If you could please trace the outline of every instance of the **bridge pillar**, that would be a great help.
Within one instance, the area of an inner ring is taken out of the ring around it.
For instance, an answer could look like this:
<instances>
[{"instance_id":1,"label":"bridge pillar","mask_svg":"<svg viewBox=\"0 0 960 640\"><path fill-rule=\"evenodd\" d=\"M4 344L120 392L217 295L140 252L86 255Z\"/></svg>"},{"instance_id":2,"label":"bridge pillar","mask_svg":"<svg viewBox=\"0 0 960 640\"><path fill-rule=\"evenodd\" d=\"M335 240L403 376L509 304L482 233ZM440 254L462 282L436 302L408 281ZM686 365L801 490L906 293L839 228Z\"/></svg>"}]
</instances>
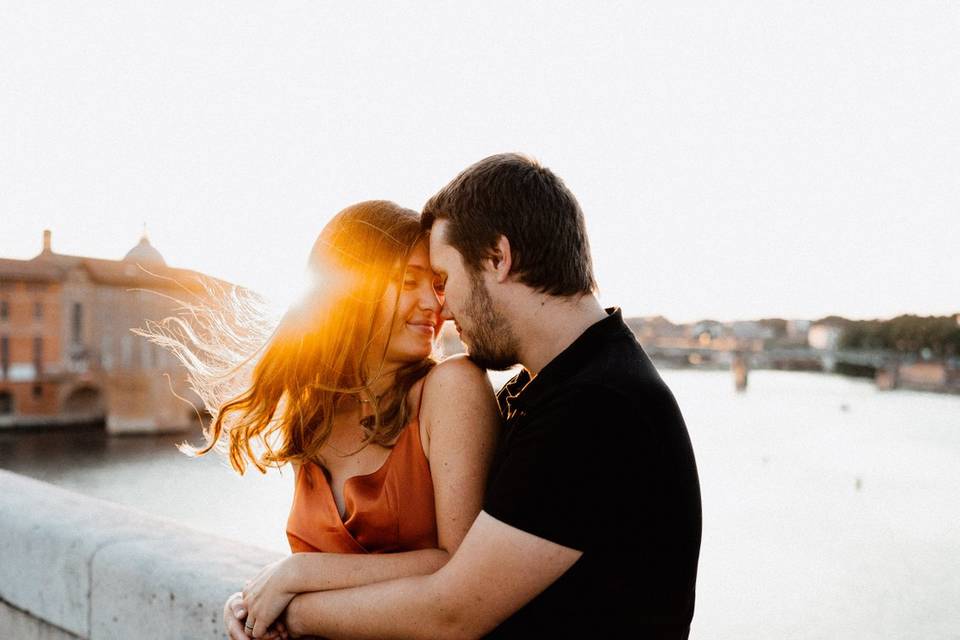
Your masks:
<instances>
[{"instance_id":1,"label":"bridge pillar","mask_svg":"<svg viewBox=\"0 0 960 640\"><path fill-rule=\"evenodd\" d=\"M892 390L898 388L899 384L899 363L895 361L887 366L877 369L875 376L875 384L879 390Z\"/></svg>"},{"instance_id":2,"label":"bridge pillar","mask_svg":"<svg viewBox=\"0 0 960 640\"><path fill-rule=\"evenodd\" d=\"M731 362L731 368L734 378L735 387L738 392L745 391L747 387L749 366L747 359L744 354L736 351Z\"/></svg>"}]
</instances>

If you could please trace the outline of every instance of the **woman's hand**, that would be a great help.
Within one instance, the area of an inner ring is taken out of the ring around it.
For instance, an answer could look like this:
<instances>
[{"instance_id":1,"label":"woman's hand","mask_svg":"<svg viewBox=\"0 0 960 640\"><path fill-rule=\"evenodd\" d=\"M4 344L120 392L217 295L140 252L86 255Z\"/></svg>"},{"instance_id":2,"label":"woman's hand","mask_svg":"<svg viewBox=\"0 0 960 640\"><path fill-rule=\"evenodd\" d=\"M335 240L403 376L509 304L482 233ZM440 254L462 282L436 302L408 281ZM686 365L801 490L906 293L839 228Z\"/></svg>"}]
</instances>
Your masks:
<instances>
[{"instance_id":1,"label":"woman's hand","mask_svg":"<svg viewBox=\"0 0 960 640\"><path fill-rule=\"evenodd\" d=\"M242 593L238 592L231 595L225 603L223 614L224 627L230 640L250 640L251 636L246 632L244 626L247 614L242 601ZM290 636L282 621L279 621L261 637L265 640L287 640Z\"/></svg>"},{"instance_id":2,"label":"woman's hand","mask_svg":"<svg viewBox=\"0 0 960 640\"><path fill-rule=\"evenodd\" d=\"M248 581L242 593L242 605L246 610L246 633L255 638L262 638L271 626L280 617L287 605L297 592L292 589L293 568L294 556L289 556L264 567L252 580Z\"/></svg>"},{"instance_id":3,"label":"woman's hand","mask_svg":"<svg viewBox=\"0 0 960 640\"><path fill-rule=\"evenodd\" d=\"M249 636L244 632L244 622L246 618L246 611L243 606L242 601L242 593L236 592L229 597L224 606L223 615L223 621L225 630L230 640L249 640Z\"/></svg>"}]
</instances>

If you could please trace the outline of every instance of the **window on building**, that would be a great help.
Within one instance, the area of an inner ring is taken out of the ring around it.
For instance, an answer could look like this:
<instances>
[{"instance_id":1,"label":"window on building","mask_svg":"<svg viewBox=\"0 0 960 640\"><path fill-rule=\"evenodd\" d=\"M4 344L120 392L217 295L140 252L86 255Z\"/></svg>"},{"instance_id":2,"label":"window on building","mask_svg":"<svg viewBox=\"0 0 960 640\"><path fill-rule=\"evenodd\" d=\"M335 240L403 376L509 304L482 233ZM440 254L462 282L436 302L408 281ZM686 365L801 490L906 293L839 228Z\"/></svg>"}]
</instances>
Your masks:
<instances>
[{"instance_id":1,"label":"window on building","mask_svg":"<svg viewBox=\"0 0 960 640\"><path fill-rule=\"evenodd\" d=\"M113 352L111 336L104 334L101 338L100 362L102 367L107 370L111 370L113 363Z\"/></svg>"},{"instance_id":2,"label":"window on building","mask_svg":"<svg viewBox=\"0 0 960 640\"><path fill-rule=\"evenodd\" d=\"M43 371L43 338L39 336L35 336L33 342L33 352L34 368L37 376L41 375Z\"/></svg>"},{"instance_id":3,"label":"window on building","mask_svg":"<svg viewBox=\"0 0 960 640\"><path fill-rule=\"evenodd\" d=\"M154 366L153 359L153 352L151 348L151 343L145 339L141 339L141 353L140 366L144 369L149 369Z\"/></svg>"},{"instance_id":4,"label":"window on building","mask_svg":"<svg viewBox=\"0 0 960 640\"><path fill-rule=\"evenodd\" d=\"M43 384L34 384L32 388L32 394L35 399L40 399L43 395Z\"/></svg>"},{"instance_id":5,"label":"window on building","mask_svg":"<svg viewBox=\"0 0 960 640\"><path fill-rule=\"evenodd\" d=\"M3 335L5 336L0 336L0 373L2 373L2 377L7 378L10 362L10 357L9 336Z\"/></svg>"},{"instance_id":6,"label":"window on building","mask_svg":"<svg viewBox=\"0 0 960 640\"><path fill-rule=\"evenodd\" d=\"M43 316L43 306L42 302L34 302L34 319L41 319Z\"/></svg>"},{"instance_id":7,"label":"window on building","mask_svg":"<svg viewBox=\"0 0 960 640\"><path fill-rule=\"evenodd\" d=\"M14 405L14 399L12 393L5 391L0 391L0 415L8 415L13 413Z\"/></svg>"},{"instance_id":8,"label":"window on building","mask_svg":"<svg viewBox=\"0 0 960 640\"><path fill-rule=\"evenodd\" d=\"M124 334L121 339L121 368L128 369L132 366L132 336Z\"/></svg>"},{"instance_id":9,"label":"window on building","mask_svg":"<svg viewBox=\"0 0 960 640\"><path fill-rule=\"evenodd\" d=\"M82 343L82 332L83 328L82 324L83 316L82 303L74 303L72 307L71 328L72 326L72 339L73 343Z\"/></svg>"},{"instance_id":10,"label":"window on building","mask_svg":"<svg viewBox=\"0 0 960 640\"><path fill-rule=\"evenodd\" d=\"M9 316L9 304L7 300L0 300L0 321L8 320Z\"/></svg>"}]
</instances>

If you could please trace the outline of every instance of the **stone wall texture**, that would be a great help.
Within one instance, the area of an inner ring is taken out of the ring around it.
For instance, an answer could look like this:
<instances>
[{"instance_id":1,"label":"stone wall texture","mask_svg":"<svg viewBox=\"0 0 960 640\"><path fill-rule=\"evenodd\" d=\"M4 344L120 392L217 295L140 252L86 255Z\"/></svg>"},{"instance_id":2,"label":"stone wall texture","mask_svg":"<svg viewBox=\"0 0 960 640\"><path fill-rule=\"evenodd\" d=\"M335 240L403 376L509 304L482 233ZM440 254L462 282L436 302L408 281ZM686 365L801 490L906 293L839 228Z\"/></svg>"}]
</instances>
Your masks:
<instances>
[{"instance_id":1,"label":"stone wall texture","mask_svg":"<svg viewBox=\"0 0 960 640\"><path fill-rule=\"evenodd\" d=\"M166 519L123 506L71 492L37 480L0 470L0 630L18 630L12 637L42 640L139 638L144 639L223 639L221 613L224 601L263 566L279 558L280 554L205 534Z\"/></svg>"}]
</instances>

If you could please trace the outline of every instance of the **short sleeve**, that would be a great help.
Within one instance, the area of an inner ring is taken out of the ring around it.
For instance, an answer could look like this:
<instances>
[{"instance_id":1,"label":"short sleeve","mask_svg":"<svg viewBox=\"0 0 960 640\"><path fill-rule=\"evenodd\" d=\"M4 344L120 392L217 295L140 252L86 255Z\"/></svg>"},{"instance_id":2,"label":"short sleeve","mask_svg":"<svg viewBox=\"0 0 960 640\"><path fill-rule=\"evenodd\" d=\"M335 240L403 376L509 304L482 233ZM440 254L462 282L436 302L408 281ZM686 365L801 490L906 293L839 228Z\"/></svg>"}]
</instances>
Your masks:
<instances>
[{"instance_id":1,"label":"short sleeve","mask_svg":"<svg viewBox=\"0 0 960 640\"><path fill-rule=\"evenodd\" d=\"M506 439L487 491L484 511L501 522L570 548L586 551L598 527L598 516L604 512L611 499L610 491L625 488L607 486L609 468L622 468L624 443L615 434L622 431L610 422L625 414L626 399L613 391L599 387L575 391L534 410L503 435Z\"/></svg>"}]
</instances>

